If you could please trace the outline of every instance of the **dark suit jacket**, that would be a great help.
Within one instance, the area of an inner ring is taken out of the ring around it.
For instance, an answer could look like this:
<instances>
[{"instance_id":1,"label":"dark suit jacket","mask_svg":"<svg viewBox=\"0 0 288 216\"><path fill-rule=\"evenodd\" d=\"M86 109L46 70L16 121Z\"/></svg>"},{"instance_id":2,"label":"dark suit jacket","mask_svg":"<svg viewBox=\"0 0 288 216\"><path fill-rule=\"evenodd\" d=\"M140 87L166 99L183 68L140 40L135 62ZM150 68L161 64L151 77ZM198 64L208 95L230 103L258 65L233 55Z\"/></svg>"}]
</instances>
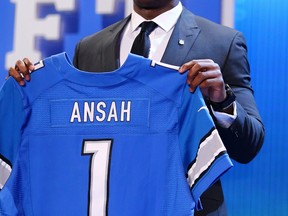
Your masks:
<instances>
[{"instance_id":1,"label":"dark suit jacket","mask_svg":"<svg viewBox=\"0 0 288 216\"><path fill-rule=\"evenodd\" d=\"M221 69L225 83L229 84L233 90L236 96L237 110L237 117L233 124L227 129L218 126L216 120L215 122L224 143L231 158L240 163L247 163L253 159L261 148L264 138L264 127L256 106L250 82L250 70L247 58L247 49L244 37L240 32L214 23L203 18L194 15L186 9L184 9L176 25L169 41L163 57L162 62L180 66L182 64L194 59L211 59L218 63ZM119 47L122 31L130 18L130 16L123 20L110 26L99 32L85 38L78 43L76 49L73 63L79 69L92 72L111 71L119 67ZM224 201L220 180L201 196L203 207L202 215L207 215L207 212L214 212ZM179 44L179 39L184 40L184 45Z\"/></svg>"}]
</instances>

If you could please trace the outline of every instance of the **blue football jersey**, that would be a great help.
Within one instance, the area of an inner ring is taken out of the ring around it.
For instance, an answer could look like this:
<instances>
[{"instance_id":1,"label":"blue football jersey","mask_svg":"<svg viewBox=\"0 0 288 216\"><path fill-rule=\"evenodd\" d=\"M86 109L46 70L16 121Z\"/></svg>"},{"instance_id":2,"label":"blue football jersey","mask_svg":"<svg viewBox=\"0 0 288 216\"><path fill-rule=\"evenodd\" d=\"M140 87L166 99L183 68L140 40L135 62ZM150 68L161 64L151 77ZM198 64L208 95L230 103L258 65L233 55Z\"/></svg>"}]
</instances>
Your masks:
<instances>
[{"instance_id":1,"label":"blue football jersey","mask_svg":"<svg viewBox=\"0 0 288 216\"><path fill-rule=\"evenodd\" d=\"M192 95L186 83L186 74L178 74L177 67L157 62L130 54L122 67L112 72L95 73L80 71L73 67L65 52L47 58L36 65L37 69L31 75L32 81L21 87L11 78L6 81L0 92L0 189L0 215L71 216L87 215L92 216L160 216L164 215L179 216L193 215L195 209L201 209L200 195L215 181L233 165L216 130L199 88Z\"/></svg>"}]
</instances>

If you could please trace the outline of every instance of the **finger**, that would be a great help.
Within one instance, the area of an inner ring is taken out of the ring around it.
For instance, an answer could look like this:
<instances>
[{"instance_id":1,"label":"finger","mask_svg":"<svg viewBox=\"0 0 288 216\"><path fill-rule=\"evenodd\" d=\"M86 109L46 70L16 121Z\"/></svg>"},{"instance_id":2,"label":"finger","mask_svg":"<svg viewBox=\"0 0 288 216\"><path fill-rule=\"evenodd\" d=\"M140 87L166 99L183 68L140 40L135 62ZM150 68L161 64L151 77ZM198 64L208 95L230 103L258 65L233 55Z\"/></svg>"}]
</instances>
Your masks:
<instances>
[{"instance_id":1,"label":"finger","mask_svg":"<svg viewBox=\"0 0 288 216\"><path fill-rule=\"evenodd\" d=\"M204 62L209 63L213 63L215 62L211 59L196 59L192 61L199 62Z\"/></svg>"},{"instance_id":2,"label":"finger","mask_svg":"<svg viewBox=\"0 0 288 216\"><path fill-rule=\"evenodd\" d=\"M6 79L11 76L21 85L25 85L25 81L23 80L24 76L23 74L14 68L13 67L10 67L9 71L8 69L8 77L7 75Z\"/></svg>"},{"instance_id":3,"label":"finger","mask_svg":"<svg viewBox=\"0 0 288 216\"><path fill-rule=\"evenodd\" d=\"M27 74L29 69L27 68L25 63L23 63L25 62L21 60L17 60L15 65L15 69L22 73L23 74Z\"/></svg>"},{"instance_id":4,"label":"finger","mask_svg":"<svg viewBox=\"0 0 288 216\"><path fill-rule=\"evenodd\" d=\"M197 79L196 79L198 76L198 79L202 77L202 72L206 72L208 69L209 71L208 64L202 64L204 63L200 64L199 62L193 61L195 62L191 62L193 63L187 67L192 66L189 70L188 74L187 75L187 81L188 85L191 85L194 81L195 83L195 78L197 82ZM198 82L197 86L199 84Z\"/></svg>"},{"instance_id":5,"label":"finger","mask_svg":"<svg viewBox=\"0 0 288 216\"><path fill-rule=\"evenodd\" d=\"M207 72L218 73L214 76L221 76L221 72L220 68L218 64L213 62L212 60L205 60L201 61L195 61L195 63L193 67L192 68L192 72L190 68L188 79L190 79L190 83L192 81L194 77L192 76L198 75L199 72ZM207 75L212 75L210 74L206 74ZM205 73L204 75L205 77Z\"/></svg>"},{"instance_id":6,"label":"finger","mask_svg":"<svg viewBox=\"0 0 288 216\"><path fill-rule=\"evenodd\" d=\"M182 73L186 72L186 71L191 69L196 63L197 62L191 61L188 62L184 64L179 68L179 72Z\"/></svg>"},{"instance_id":7,"label":"finger","mask_svg":"<svg viewBox=\"0 0 288 216\"><path fill-rule=\"evenodd\" d=\"M195 59L197 60L193 60L188 62L184 64L180 67L179 72L182 73L190 69L196 65L198 65L195 67L200 68L208 67L213 64L214 64L214 61L210 59Z\"/></svg>"},{"instance_id":8,"label":"finger","mask_svg":"<svg viewBox=\"0 0 288 216\"><path fill-rule=\"evenodd\" d=\"M24 58L23 61L28 69L30 70L28 71L33 71L35 68L34 64L27 58Z\"/></svg>"},{"instance_id":9,"label":"finger","mask_svg":"<svg viewBox=\"0 0 288 216\"><path fill-rule=\"evenodd\" d=\"M202 70L206 68L206 70L210 69L214 69L213 68L218 66L218 64L216 64L213 60L209 59L200 59L198 60L194 60L184 64L182 68L181 69L185 70L189 69L193 67L197 68L198 70Z\"/></svg>"},{"instance_id":10,"label":"finger","mask_svg":"<svg viewBox=\"0 0 288 216\"><path fill-rule=\"evenodd\" d=\"M218 70L209 70L207 71L198 71L197 75L192 79L189 85L190 85L190 91L192 91L193 92L198 85L202 85L202 88L206 87L205 84L206 83L211 83L216 85L217 84L216 82L218 79L220 83L222 79L221 72ZM215 80L215 82L211 82L214 80Z\"/></svg>"},{"instance_id":11,"label":"finger","mask_svg":"<svg viewBox=\"0 0 288 216\"><path fill-rule=\"evenodd\" d=\"M17 70L22 77L23 74L23 78L27 79L25 80L30 80L30 77L31 69L34 70L34 66L28 58L24 58L23 60L18 60L15 65L15 70Z\"/></svg>"},{"instance_id":12,"label":"finger","mask_svg":"<svg viewBox=\"0 0 288 216\"><path fill-rule=\"evenodd\" d=\"M192 82L199 72L199 70L201 67L198 63L198 62L193 60L193 61L188 62L182 65L179 70L180 73L184 73L184 72L188 71L187 78L187 82L189 86L191 82Z\"/></svg>"},{"instance_id":13,"label":"finger","mask_svg":"<svg viewBox=\"0 0 288 216\"><path fill-rule=\"evenodd\" d=\"M29 81L30 79L31 70L32 72L35 68L34 64L27 58L24 58L23 61L26 66L26 68L29 70L26 70L23 74L25 78L25 80Z\"/></svg>"},{"instance_id":14,"label":"finger","mask_svg":"<svg viewBox=\"0 0 288 216\"><path fill-rule=\"evenodd\" d=\"M188 77L189 81L187 79L187 82L190 88L189 87L190 91L190 92L194 92L198 85L199 85L204 81L206 76L207 76L207 73L203 74L205 73L198 71L196 75L192 77L190 75L189 79Z\"/></svg>"}]
</instances>

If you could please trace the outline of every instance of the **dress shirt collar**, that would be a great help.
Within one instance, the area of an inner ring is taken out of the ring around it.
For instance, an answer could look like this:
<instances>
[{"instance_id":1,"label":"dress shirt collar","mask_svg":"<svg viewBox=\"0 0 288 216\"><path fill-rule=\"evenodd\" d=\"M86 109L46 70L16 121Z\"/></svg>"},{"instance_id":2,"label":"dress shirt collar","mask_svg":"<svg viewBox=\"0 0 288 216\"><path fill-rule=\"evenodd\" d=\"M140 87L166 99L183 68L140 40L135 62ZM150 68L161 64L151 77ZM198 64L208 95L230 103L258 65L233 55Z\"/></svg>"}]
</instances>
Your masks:
<instances>
[{"instance_id":1,"label":"dress shirt collar","mask_svg":"<svg viewBox=\"0 0 288 216\"><path fill-rule=\"evenodd\" d=\"M161 14L150 21L153 21L160 27L167 32L173 28L181 14L183 7L182 8L182 3L179 1L178 5L162 14ZM132 9L131 24L132 28L132 32L134 32L139 26L143 21L148 21L138 14L133 10ZM169 20L169 22L166 21Z\"/></svg>"}]
</instances>

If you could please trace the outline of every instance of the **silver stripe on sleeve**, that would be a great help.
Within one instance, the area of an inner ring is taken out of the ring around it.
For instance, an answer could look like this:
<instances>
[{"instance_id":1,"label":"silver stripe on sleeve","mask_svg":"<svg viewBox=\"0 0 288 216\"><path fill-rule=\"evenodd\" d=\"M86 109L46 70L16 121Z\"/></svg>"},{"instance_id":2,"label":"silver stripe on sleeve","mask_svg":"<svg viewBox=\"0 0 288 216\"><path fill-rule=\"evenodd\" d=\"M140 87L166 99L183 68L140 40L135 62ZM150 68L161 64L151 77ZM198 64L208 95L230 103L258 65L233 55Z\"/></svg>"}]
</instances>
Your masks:
<instances>
[{"instance_id":1,"label":"silver stripe on sleeve","mask_svg":"<svg viewBox=\"0 0 288 216\"><path fill-rule=\"evenodd\" d=\"M212 131L211 135L204 140L200 145L197 154L196 160L195 162L188 171L188 177L187 179L190 186L192 188L195 182L198 178L200 178L201 174L205 172L214 161L216 160L217 156L223 152L226 152L226 149L219 135L217 130L216 129Z\"/></svg>"},{"instance_id":2,"label":"silver stripe on sleeve","mask_svg":"<svg viewBox=\"0 0 288 216\"><path fill-rule=\"evenodd\" d=\"M1 190L4 186L9 177L12 170L10 165L9 165L4 161L0 158L0 188Z\"/></svg>"}]
</instances>

